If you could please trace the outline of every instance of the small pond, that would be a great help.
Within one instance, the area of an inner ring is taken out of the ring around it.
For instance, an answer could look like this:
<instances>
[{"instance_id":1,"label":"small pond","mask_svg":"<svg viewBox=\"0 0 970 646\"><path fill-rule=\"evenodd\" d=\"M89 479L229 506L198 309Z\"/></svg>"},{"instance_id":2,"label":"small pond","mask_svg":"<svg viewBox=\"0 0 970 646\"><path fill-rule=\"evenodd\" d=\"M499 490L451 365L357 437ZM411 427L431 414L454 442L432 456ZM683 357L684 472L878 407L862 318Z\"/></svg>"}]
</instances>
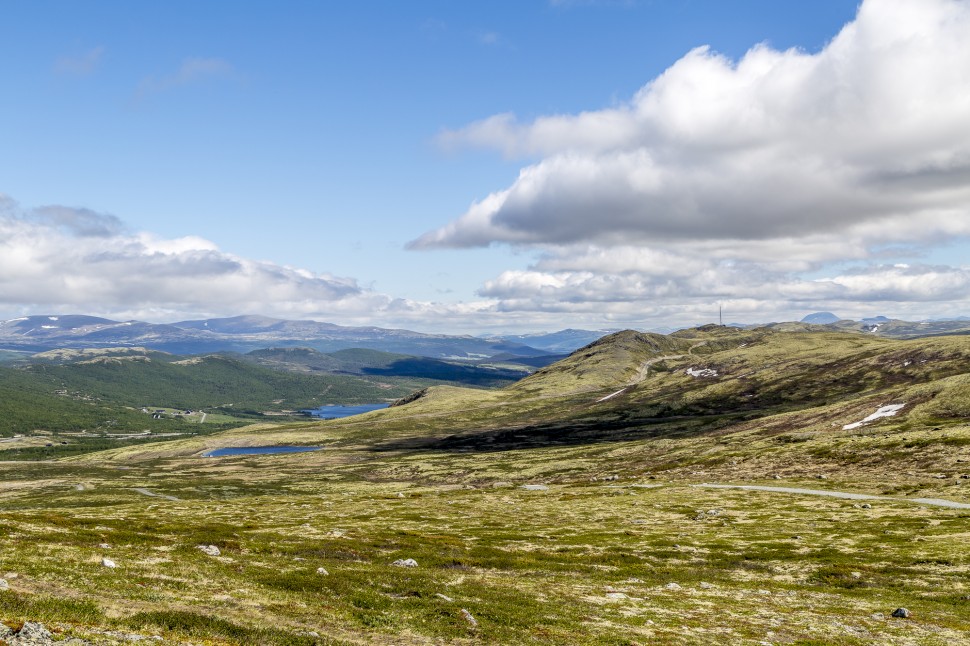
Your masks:
<instances>
[{"instance_id":1,"label":"small pond","mask_svg":"<svg viewBox=\"0 0 970 646\"><path fill-rule=\"evenodd\" d=\"M228 447L217 449L204 453L201 457L217 457L241 455L255 455L274 454L297 453L315 451L323 449L325 447L315 446L253 446L249 447Z\"/></svg>"},{"instance_id":2,"label":"small pond","mask_svg":"<svg viewBox=\"0 0 970 646\"><path fill-rule=\"evenodd\" d=\"M324 419L338 419L382 409L386 408L390 405L384 402L380 404L369 404L345 406L333 405L323 406L318 408L305 410L303 412L313 417Z\"/></svg>"}]
</instances>

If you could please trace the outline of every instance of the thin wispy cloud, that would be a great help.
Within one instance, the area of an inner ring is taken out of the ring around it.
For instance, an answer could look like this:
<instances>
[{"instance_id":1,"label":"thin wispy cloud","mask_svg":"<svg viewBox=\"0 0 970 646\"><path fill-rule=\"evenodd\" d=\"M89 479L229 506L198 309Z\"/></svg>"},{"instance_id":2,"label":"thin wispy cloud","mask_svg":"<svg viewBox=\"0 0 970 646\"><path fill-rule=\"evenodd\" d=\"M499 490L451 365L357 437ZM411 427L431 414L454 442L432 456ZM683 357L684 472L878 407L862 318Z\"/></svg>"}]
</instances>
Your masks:
<instances>
[{"instance_id":1,"label":"thin wispy cloud","mask_svg":"<svg viewBox=\"0 0 970 646\"><path fill-rule=\"evenodd\" d=\"M135 91L135 101L141 101L150 96L158 94L184 86L203 83L231 77L235 71L233 66L228 62L219 58L188 58L183 60L179 68L170 74L159 76L150 76L142 79Z\"/></svg>"},{"instance_id":2,"label":"thin wispy cloud","mask_svg":"<svg viewBox=\"0 0 970 646\"><path fill-rule=\"evenodd\" d=\"M486 31L478 34L477 40L481 44L489 46L493 46L501 44L503 43L501 36L497 32L491 31Z\"/></svg>"},{"instance_id":3,"label":"thin wispy cloud","mask_svg":"<svg viewBox=\"0 0 970 646\"><path fill-rule=\"evenodd\" d=\"M557 8L582 7L595 7L599 6L608 7L630 7L636 5L636 0L549 0L549 5Z\"/></svg>"},{"instance_id":4,"label":"thin wispy cloud","mask_svg":"<svg viewBox=\"0 0 970 646\"><path fill-rule=\"evenodd\" d=\"M85 76L92 73L100 64L103 58L105 51L104 46L98 46L77 55L65 56L57 59L54 64L53 68L56 73L64 75Z\"/></svg>"}]
</instances>

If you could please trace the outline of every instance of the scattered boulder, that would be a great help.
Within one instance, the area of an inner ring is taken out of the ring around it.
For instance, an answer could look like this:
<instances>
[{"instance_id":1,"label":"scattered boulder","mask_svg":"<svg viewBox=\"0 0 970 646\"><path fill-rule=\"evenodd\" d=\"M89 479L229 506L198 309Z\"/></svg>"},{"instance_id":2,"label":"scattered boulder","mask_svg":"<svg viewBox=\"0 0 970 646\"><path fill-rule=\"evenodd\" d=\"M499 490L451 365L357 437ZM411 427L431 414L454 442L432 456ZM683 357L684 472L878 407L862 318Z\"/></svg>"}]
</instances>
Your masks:
<instances>
[{"instance_id":1,"label":"scattered boulder","mask_svg":"<svg viewBox=\"0 0 970 646\"><path fill-rule=\"evenodd\" d=\"M911 618L911 612L905 608L901 607L894 610L891 614L892 617L897 618Z\"/></svg>"},{"instance_id":2,"label":"scattered boulder","mask_svg":"<svg viewBox=\"0 0 970 646\"><path fill-rule=\"evenodd\" d=\"M101 565L105 567L112 568L116 568L117 564L113 560L106 557L101 558Z\"/></svg>"},{"instance_id":3,"label":"scattered boulder","mask_svg":"<svg viewBox=\"0 0 970 646\"><path fill-rule=\"evenodd\" d=\"M100 549L111 549L111 545L107 543L102 543L98 545Z\"/></svg>"},{"instance_id":4,"label":"scattered boulder","mask_svg":"<svg viewBox=\"0 0 970 646\"><path fill-rule=\"evenodd\" d=\"M668 590L674 591L681 590L682 588L679 584L675 582L672 582L665 585L664 588Z\"/></svg>"},{"instance_id":5,"label":"scattered boulder","mask_svg":"<svg viewBox=\"0 0 970 646\"><path fill-rule=\"evenodd\" d=\"M630 598L625 593L621 592L606 592L605 597L611 599L616 599L620 600Z\"/></svg>"},{"instance_id":6,"label":"scattered boulder","mask_svg":"<svg viewBox=\"0 0 970 646\"><path fill-rule=\"evenodd\" d=\"M450 603L454 600L450 597L441 593L436 593L435 596L445 601Z\"/></svg>"},{"instance_id":7,"label":"scattered boulder","mask_svg":"<svg viewBox=\"0 0 970 646\"><path fill-rule=\"evenodd\" d=\"M41 623L28 621L23 624L21 629L15 633L15 637L11 641L16 644L33 645L42 645L53 644L52 633Z\"/></svg>"},{"instance_id":8,"label":"scattered boulder","mask_svg":"<svg viewBox=\"0 0 970 646\"><path fill-rule=\"evenodd\" d=\"M861 506L862 509L870 509L872 508L871 504L867 503L863 503Z\"/></svg>"},{"instance_id":9,"label":"scattered boulder","mask_svg":"<svg viewBox=\"0 0 970 646\"><path fill-rule=\"evenodd\" d=\"M196 548L201 551L205 554L211 556L220 556L221 552L219 548L215 545L197 545Z\"/></svg>"},{"instance_id":10,"label":"scattered boulder","mask_svg":"<svg viewBox=\"0 0 970 646\"><path fill-rule=\"evenodd\" d=\"M543 491L548 490L548 486L540 484L526 484L519 487L525 490L536 491Z\"/></svg>"},{"instance_id":11,"label":"scattered boulder","mask_svg":"<svg viewBox=\"0 0 970 646\"><path fill-rule=\"evenodd\" d=\"M400 559L396 560L391 564L395 566L410 568L418 567L418 563L412 558L408 558L406 559Z\"/></svg>"},{"instance_id":12,"label":"scattered boulder","mask_svg":"<svg viewBox=\"0 0 970 646\"><path fill-rule=\"evenodd\" d=\"M315 572L320 575L329 575L329 573L326 569L322 567L318 567Z\"/></svg>"},{"instance_id":13,"label":"scattered boulder","mask_svg":"<svg viewBox=\"0 0 970 646\"><path fill-rule=\"evenodd\" d=\"M7 579L0 578L0 591L8 590L9 588L9 583L5 580Z\"/></svg>"},{"instance_id":14,"label":"scattered boulder","mask_svg":"<svg viewBox=\"0 0 970 646\"><path fill-rule=\"evenodd\" d=\"M470 612L463 608L461 608L459 613L462 618L473 628L477 628L478 624L477 620L472 616Z\"/></svg>"}]
</instances>

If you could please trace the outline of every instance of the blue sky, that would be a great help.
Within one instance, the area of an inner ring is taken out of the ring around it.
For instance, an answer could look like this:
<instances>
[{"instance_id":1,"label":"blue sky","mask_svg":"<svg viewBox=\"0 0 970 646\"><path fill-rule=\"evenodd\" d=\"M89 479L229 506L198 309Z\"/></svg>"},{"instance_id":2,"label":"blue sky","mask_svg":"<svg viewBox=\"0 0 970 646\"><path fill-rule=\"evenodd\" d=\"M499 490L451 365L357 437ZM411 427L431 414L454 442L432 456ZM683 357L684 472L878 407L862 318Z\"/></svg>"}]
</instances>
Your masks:
<instances>
[{"instance_id":1,"label":"blue sky","mask_svg":"<svg viewBox=\"0 0 970 646\"><path fill-rule=\"evenodd\" d=\"M792 319L823 308L848 316L884 314L906 318L970 314L966 260L970 93L967 0L871 0L816 3L763 1L305 2L18 2L0 2L5 28L0 59L0 318L58 311L160 321L246 313L452 332L670 326L705 322L721 303L736 321Z\"/></svg>"}]
</instances>

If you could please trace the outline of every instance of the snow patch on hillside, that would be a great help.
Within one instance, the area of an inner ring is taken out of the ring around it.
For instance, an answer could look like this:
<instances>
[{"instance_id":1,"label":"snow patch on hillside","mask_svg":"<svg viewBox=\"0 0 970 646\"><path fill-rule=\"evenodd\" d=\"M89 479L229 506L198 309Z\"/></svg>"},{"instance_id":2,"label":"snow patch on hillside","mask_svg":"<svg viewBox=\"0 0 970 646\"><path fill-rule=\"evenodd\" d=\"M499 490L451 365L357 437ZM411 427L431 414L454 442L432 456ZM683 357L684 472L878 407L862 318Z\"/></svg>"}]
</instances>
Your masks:
<instances>
[{"instance_id":1,"label":"snow patch on hillside","mask_svg":"<svg viewBox=\"0 0 970 646\"><path fill-rule=\"evenodd\" d=\"M595 401L597 403L601 402L606 401L622 393L627 389L623 388L613 393L599 399Z\"/></svg>"},{"instance_id":2,"label":"snow patch on hillside","mask_svg":"<svg viewBox=\"0 0 970 646\"><path fill-rule=\"evenodd\" d=\"M843 430L851 430L862 426L870 422L880 418L893 416L906 405L904 404L894 404L881 407L874 413L860 421L843 426Z\"/></svg>"}]
</instances>

